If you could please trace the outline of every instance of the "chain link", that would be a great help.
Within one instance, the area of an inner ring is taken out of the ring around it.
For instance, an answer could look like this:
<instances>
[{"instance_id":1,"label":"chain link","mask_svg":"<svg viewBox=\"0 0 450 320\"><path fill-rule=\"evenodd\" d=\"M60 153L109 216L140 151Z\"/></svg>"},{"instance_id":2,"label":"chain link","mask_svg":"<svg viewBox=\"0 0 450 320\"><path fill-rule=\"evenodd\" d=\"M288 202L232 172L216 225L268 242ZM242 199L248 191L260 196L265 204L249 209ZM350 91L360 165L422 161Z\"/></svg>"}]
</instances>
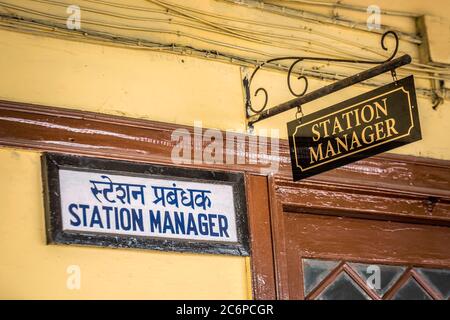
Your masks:
<instances>
[{"instance_id":1,"label":"chain link","mask_svg":"<svg viewBox=\"0 0 450 320\"><path fill-rule=\"evenodd\" d=\"M395 69L393 69L392 71L391 69L391 74L394 82L396 83L398 81Z\"/></svg>"},{"instance_id":2,"label":"chain link","mask_svg":"<svg viewBox=\"0 0 450 320\"><path fill-rule=\"evenodd\" d=\"M300 124L302 121L302 119L304 115L302 110L302 106L300 104L297 108L297 110L295 116L296 118L299 122ZM300 118L299 116L300 114Z\"/></svg>"}]
</instances>

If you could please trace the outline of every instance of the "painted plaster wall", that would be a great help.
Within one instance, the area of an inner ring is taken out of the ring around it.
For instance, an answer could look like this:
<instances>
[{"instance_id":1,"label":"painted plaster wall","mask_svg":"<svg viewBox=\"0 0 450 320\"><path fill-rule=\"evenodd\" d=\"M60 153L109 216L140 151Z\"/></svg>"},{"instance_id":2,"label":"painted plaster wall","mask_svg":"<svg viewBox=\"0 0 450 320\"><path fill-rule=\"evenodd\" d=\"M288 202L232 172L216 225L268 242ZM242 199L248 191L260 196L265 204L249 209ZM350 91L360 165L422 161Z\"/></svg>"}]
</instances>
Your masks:
<instances>
[{"instance_id":1,"label":"painted plaster wall","mask_svg":"<svg viewBox=\"0 0 450 320\"><path fill-rule=\"evenodd\" d=\"M241 70L239 66L179 55L121 48L50 38L0 30L0 67L4 75L0 80L0 99L26 102L141 118L180 124L193 125L195 121L201 121L204 127L223 129L245 130L244 98L241 83ZM450 102L446 102L436 110L431 109L431 99L418 97L419 111L424 140L396 149L395 153L450 160L450 139L444 139L450 131ZM277 72L262 71L255 85L262 84L271 92L271 103L275 104L293 98L286 93L284 75ZM367 91L367 87L355 86L308 104L304 109L306 114ZM280 137L286 137L286 123L294 118L295 109L257 124L256 129L278 129ZM309 91L330 83L312 79Z\"/></svg>"},{"instance_id":2,"label":"painted plaster wall","mask_svg":"<svg viewBox=\"0 0 450 320\"><path fill-rule=\"evenodd\" d=\"M40 153L10 149L0 149L0 201L2 205L0 209L0 251L1 255L0 268L0 299L235 299L244 299L249 298L247 259L239 257L210 255L171 253L126 249L115 249L52 245L46 245L42 184L40 166ZM70 266L80 266L80 290L72 290L66 285L73 280L67 271Z\"/></svg>"}]
</instances>

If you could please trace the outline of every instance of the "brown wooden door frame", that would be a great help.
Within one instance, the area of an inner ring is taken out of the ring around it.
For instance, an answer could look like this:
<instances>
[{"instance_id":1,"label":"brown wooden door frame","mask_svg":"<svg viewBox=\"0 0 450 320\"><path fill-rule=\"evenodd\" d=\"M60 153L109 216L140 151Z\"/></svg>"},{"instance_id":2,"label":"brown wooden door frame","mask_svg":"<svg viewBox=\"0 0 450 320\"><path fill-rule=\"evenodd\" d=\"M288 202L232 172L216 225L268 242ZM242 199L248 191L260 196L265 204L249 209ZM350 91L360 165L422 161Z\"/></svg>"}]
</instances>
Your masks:
<instances>
[{"instance_id":1,"label":"brown wooden door frame","mask_svg":"<svg viewBox=\"0 0 450 320\"><path fill-rule=\"evenodd\" d=\"M352 272L344 262L372 262L376 264L401 264L409 266L406 274L415 275L411 266L450 268L450 251L445 243L440 244L441 240L446 242L450 241L450 198L443 196L438 198L426 193L411 195L406 188L399 188L396 192L379 188L366 189L328 185L312 184L306 181L295 183L280 177L269 177L269 190L271 202L271 211L272 231L276 276L277 299L304 299L302 279L301 258L327 259L342 261L340 268L346 268L348 274ZM377 239L376 248L385 246L393 252L381 253L369 246L367 239ZM429 285L423 284L434 298L438 296ZM405 275L396 285L396 289L407 280ZM348 230L352 230L352 240L348 236ZM301 223L296 229L292 226ZM370 293L371 298L378 298ZM368 243L365 248L363 242ZM296 252L304 250L302 254Z\"/></svg>"},{"instance_id":2,"label":"brown wooden door frame","mask_svg":"<svg viewBox=\"0 0 450 320\"><path fill-rule=\"evenodd\" d=\"M260 300L271 300L276 299L275 260L274 261L273 250L272 227L269 207L270 199L268 181L266 176L262 176L247 174L247 192L249 219L249 228L251 237L251 250L252 284L253 298Z\"/></svg>"}]
</instances>

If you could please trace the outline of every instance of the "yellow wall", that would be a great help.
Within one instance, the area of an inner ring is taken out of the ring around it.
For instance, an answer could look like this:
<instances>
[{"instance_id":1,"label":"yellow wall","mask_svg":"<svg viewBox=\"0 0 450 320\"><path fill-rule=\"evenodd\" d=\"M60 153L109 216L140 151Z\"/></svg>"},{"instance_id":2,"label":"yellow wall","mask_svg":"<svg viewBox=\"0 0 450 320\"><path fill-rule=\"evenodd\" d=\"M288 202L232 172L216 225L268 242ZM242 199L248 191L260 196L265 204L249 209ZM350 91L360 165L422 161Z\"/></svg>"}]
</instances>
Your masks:
<instances>
[{"instance_id":1,"label":"yellow wall","mask_svg":"<svg viewBox=\"0 0 450 320\"><path fill-rule=\"evenodd\" d=\"M43 200L39 153L12 149L0 149L0 156L0 222L0 299L70 299L75 298L94 299L249 299L249 290L247 278L246 258L227 256L169 253L142 250L97 248L56 245L46 245ZM67 268L71 265L78 265L81 269L81 290L69 290L66 285L68 277Z\"/></svg>"},{"instance_id":2,"label":"yellow wall","mask_svg":"<svg viewBox=\"0 0 450 320\"><path fill-rule=\"evenodd\" d=\"M245 130L244 100L239 66L179 55L99 45L5 31L0 29L0 65L3 75L0 79L0 99L26 102L141 118L180 124L194 125L194 121L202 121L204 127L226 129ZM430 98L418 97L419 111L424 140L393 150L395 153L443 159L450 159L450 139L441 139L450 133L450 117L448 101L436 110L432 110ZM262 71L253 87L265 86L271 94L271 105L291 99L285 87L285 75L277 72ZM355 86L309 104L303 108L307 114L369 90L367 87ZM286 123L294 118L295 109L257 124L256 129L280 129L280 137L286 137ZM330 82L310 79L310 90L324 86ZM423 87L426 80L416 80Z\"/></svg>"},{"instance_id":3,"label":"yellow wall","mask_svg":"<svg viewBox=\"0 0 450 320\"><path fill-rule=\"evenodd\" d=\"M241 83L241 68L236 64L219 62L182 55L96 44L9 31L0 27L0 99L33 103L190 125L198 120L203 122L203 127L245 130L244 98ZM184 254L129 250L45 245L44 218L39 153L5 148L0 149L0 298L250 298L248 259L239 257ZM430 100L422 97L418 101L424 140L393 150L397 153L450 160L450 105L448 101L435 111L431 109ZM208 10L213 13L297 27L308 24L298 20L216 1L196 0L188 3L197 9ZM172 34L136 32L113 29L119 33L140 36L167 43L175 42L207 49L219 49L232 54L242 52L230 46L225 48L207 42ZM270 105L292 98L287 92L284 73L262 71L255 83L269 88L271 93ZM186 27L184 31L213 41L227 39L235 45L250 46L246 56L264 58L251 50L264 50L272 55L302 54L292 49L281 51L271 45L260 46ZM309 23L316 30L379 48L379 37L370 37L364 33L353 39L352 33L327 25ZM307 105L306 114L368 90L367 87L356 86ZM431 9L420 0L404 0L398 9L424 14L440 14L444 5L448 8L448 1L442 0ZM82 273L81 291L71 291L66 288L66 267L73 264L80 265ZM285 123L294 118L294 110L257 124L257 128L278 128L282 137L286 136ZM407 32L415 32L414 20L387 16L386 21ZM40 2L11 1L12 4L29 5L41 10L65 15L65 7L49 7ZM417 59L418 47L410 43L401 42L400 52L407 52ZM310 79L310 90L326 85L329 82ZM121 2L143 6L150 5L148 1L129 0ZM157 28L163 26L142 20L140 23ZM418 83L421 87L429 87L429 81L421 79ZM392 1L380 0L382 8L391 5ZM84 12L83 17L98 19L94 14ZM119 18L103 17L108 22L118 22ZM329 47L340 47L340 42L330 42ZM299 35L297 31L287 30L286 35ZM321 8L319 13L329 14L328 8ZM172 0L179 4L188 5L186 1ZM357 16L364 21L365 17L363 12ZM400 69L399 76L409 73ZM270 33L271 29L263 26L264 30ZM361 5L373 2L364 0ZM175 30L177 25L169 25ZM120 10L112 7L107 10Z\"/></svg>"}]
</instances>

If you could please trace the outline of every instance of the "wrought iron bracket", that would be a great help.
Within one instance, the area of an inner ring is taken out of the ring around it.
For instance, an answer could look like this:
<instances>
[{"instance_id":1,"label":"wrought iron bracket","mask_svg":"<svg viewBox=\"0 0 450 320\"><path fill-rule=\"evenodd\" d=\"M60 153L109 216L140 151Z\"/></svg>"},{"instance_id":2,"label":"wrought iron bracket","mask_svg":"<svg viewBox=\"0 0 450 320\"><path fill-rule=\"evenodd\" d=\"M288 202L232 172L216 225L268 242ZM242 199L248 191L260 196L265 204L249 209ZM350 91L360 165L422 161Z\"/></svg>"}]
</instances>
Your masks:
<instances>
[{"instance_id":1,"label":"wrought iron bracket","mask_svg":"<svg viewBox=\"0 0 450 320\"><path fill-rule=\"evenodd\" d=\"M381 36L381 46L383 50L388 50L385 42L386 36L391 35L395 40L395 46L391 55L386 59L382 61L361 60L347 59L336 59L321 57L306 57L294 56L274 58L266 61L257 66L249 77L244 77L243 84L245 91L245 100L247 120L247 124L250 130L253 128L253 124L283 112L300 106L329 94L374 77L380 74L390 71L395 82L397 81L395 69L399 67L410 63L412 58L408 55L404 55L398 58L394 59L398 51L399 41L397 34L392 31L388 31ZM375 64L377 66L356 74L314 91L307 93L308 87L308 80L305 75L301 74L296 79L304 81L304 87L302 92L294 92L292 85L292 75L296 66L303 61L315 61L364 64ZM290 92L295 98L272 108L266 109L269 99L269 95L266 89L262 87L257 88L254 92L253 96L257 96L262 93L264 96L264 104L260 107L256 109L252 102L252 82L255 76L265 65L284 60L292 61L289 67L287 75L287 85Z\"/></svg>"}]
</instances>

